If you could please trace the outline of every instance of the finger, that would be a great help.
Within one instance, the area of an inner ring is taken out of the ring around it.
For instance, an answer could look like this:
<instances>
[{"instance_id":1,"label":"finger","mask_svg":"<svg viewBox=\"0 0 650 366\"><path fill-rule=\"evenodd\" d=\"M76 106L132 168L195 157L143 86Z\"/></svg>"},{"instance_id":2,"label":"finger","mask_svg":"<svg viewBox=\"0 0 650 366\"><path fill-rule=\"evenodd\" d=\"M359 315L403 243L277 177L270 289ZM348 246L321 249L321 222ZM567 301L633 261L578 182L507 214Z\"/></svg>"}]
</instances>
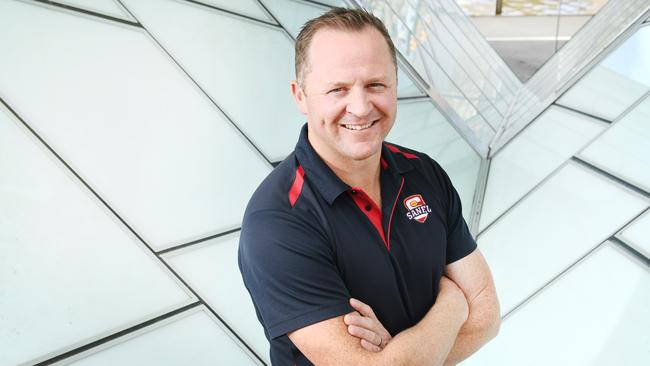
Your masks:
<instances>
[{"instance_id":1,"label":"finger","mask_svg":"<svg viewBox=\"0 0 650 366\"><path fill-rule=\"evenodd\" d=\"M344 323L347 325L354 325L373 331L377 333L381 332L383 329L381 325L378 321L369 317L366 317L359 314L347 314L344 318Z\"/></svg>"},{"instance_id":2,"label":"finger","mask_svg":"<svg viewBox=\"0 0 650 366\"><path fill-rule=\"evenodd\" d=\"M364 339L361 339L361 346L367 350L373 352L379 352L383 349L380 347L369 342Z\"/></svg>"},{"instance_id":3,"label":"finger","mask_svg":"<svg viewBox=\"0 0 650 366\"><path fill-rule=\"evenodd\" d=\"M350 313L349 313L344 316L344 323L347 325L353 324L353 320L355 325L358 321L354 320L357 318L363 317L357 312L355 311Z\"/></svg>"},{"instance_id":4,"label":"finger","mask_svg":"<svg viewBox=\"0 0 650 366\"><path fill-rule=\"evenodd\" d=\"M374 312L370 306L354 298L350 298L350 305L356 310L363 315L366 316L373 318L376 318Z\"/></svg>"},{"instance_id":5,"label":"finger","mask_svg":"<svg viewBox=\"0 0 650 366\"><path fill-rule=\"evenodd\" d=\"M348 328L348 332L355 337L363 339L377 346L381 346L382 338L376 333L370 330L360 327L351 324Z\"/></svg>"}]
</instances>

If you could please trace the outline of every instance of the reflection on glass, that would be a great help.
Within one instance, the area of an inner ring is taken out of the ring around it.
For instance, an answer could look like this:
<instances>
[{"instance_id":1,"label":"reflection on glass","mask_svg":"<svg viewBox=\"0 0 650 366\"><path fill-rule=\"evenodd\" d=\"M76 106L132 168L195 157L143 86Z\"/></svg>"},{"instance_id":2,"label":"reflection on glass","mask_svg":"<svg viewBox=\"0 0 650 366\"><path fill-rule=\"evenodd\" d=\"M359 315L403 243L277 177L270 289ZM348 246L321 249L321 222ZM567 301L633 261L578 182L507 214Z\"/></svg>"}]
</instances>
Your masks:
<instances>
[{"instance_id":1,"label":"reflection on glass","mask_svg":"<svg viewBox=\"0 0 650 366\"><path fill-rule=\"evenodd\" d=\"M554 0L503 0L502 15L511 16L543 16L547 15L556 16L559 14L564 15L594 15L606 4L608 0L564 0L560 1Z\"/></svg>"},{"instance_id":2,"label":"reflection on glass","mask_svg":"<svg viewBox=\"0 0 650 366\"><path fill-rule=\"evenodd\" d=\"M486 16L495 15L496 9L496 0L455 0L461 7L465 13L469 16Z\"/></svg>"},{"instance_id":3,"label":"reflection on glass","mask_svg":"<svg viewBox=\"0 0 650 366\"><path fill-rule=\"evenodd\" d=\"M573 36L571 41L564 46L550 59L536 73L526 84L522 94L514 104L513 116L508 119L508 127L491 146L496 151L528 124L534 116L542 112L547 106L558 98L563 86L579 73L617 37L626 29L632 25L647 8L647 0L611 0L578 32ZM601 97L605 101L614 100L618 97L615 93L611 98ZM608 84L614 88L618 85L614 83Z\"/></svg>"},{"instance_id":4,"label":"reflection on glass","mask_svg":"<svg viewBox=\"0 0 650 366\"><path fill-rule=\"evenodd\" d=\"M476 61L469 56L469 50L462 47L460 42L451 31L443 25L435 11L430 11L430 5L421 2L417 3L412 0L408 0L400 10L403 14L406 8L420 15L420 20L418 24L419 31L428 34L425 41L433 52L439 57L440 55L440 50L448 50L449 54L456 64L455 68L460 71L464 71L475 86L485 98L489 105L495 108L502 116L507 110L497 103L501 98L498 90L487 73L476 65ZM455 80L458 77L452 76Z\"/></svg>"}]
</instances>

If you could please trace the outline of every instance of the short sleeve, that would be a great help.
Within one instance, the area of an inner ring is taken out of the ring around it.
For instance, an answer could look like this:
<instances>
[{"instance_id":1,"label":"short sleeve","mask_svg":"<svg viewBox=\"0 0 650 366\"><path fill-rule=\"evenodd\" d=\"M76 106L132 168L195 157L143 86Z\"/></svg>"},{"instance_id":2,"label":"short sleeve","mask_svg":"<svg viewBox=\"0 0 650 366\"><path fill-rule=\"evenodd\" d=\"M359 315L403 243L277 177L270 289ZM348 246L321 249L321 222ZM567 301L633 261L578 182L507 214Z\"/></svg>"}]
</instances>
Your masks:
<instances>
[{"instance_id":1,"label":"short sleeve","mask_svg":"<svg viewBox=\"0 0 650 366\"><path fill-rule=\"evenodd\" d=\"M350 295L337 269L331 247L323 234L305 219L300 218L297 214L271 210L261 210L246 216L243 222L239 248L239 266L245 285L251 297L270 340L314 323L354 311L348 303Z\"/></svg>"},{"instance_id":2,"label":"short sleeve","mask_svg":"<svg viewBox=\"0 0 650 366\"><path fill-rule=\"evenodd\" d=\"M468 226L462 215L462 206L460 198L450 179L444 170L436 162L432 160L435 169L437 170L436 175L438 176L446 203L447 218L447 249L446 264L452 263L470 254L476 249L477 245L469 230Z\"/></svg>"}]
</instances>

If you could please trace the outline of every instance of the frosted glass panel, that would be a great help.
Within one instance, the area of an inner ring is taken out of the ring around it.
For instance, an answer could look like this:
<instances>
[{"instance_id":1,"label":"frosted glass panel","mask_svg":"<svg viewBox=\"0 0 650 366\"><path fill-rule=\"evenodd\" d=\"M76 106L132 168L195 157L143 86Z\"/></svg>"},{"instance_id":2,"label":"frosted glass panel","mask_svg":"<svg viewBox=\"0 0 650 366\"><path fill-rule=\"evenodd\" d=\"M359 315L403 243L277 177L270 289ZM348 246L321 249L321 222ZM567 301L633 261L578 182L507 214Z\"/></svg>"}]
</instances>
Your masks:
<instances>
[{"instance_id":1,"label":"frosted glass panel","mask_svg":"<svg viewBox=\"0 0 650 366\"><path fill-rule=\"evenodd\" d=\"M285 29L295 38L298 34L303 24L308 20L319 16L329 10L327 7L314 4L309 4L305 2L297 0L260 0L278 20Z\"/></svg>"},{"instance_id":2,"label":"frosted glass panel","mask_svg":"<svg viewBox=\"0 0 650 366\"><path fill-rule=\"evenodd\" d=\"M603 61L602 65L608 68L619 72L628 78L636 81L650 87L650 68L648 67L650 60L650 27L646 26L641 28L612 54Z\"/></svg>"},{"instance_id":3,"label":"frosted glass panel","mask_svg":"<svg viewBox=\"0 0 650 366\"><path fill-rule=\"evenodd\" d=\"M197 0L200 2L207 4L213 5L217 7L235 12L241 14L256 18L262 20L275 23L273 19L266 13L256 0L239 0L235 1L229 0Z\"/></svg>"},{"instance_id":4,"label":"frosted glass panel","mask_svg":"<svg viewBox=\"0 0 650 366\"><path fill-rule=\"evenodd\" d=\"M635 221L622 231L619 235L625 242L650 259L650 212L646 212L642 217Z\"/></svg>"},{"instance_id":5,"label":"frosted glass panel","mask_svg":"<svg viewBox=\"0 0 650 366\"><path fill-rule=\"evenodd\" d=\"M164 366L187 365L199 366L218 365L258 365L255 361L227 335L214 318L203 308L197 308L186 312L172 318L162 324L157 324L116 340L105 346L101 346L104 350L98 352L95 348L90 355L84 354L81 359L71 364L75 365L93 366L104 365L108 366L117 365L151 365Z\"/></svg>"},{"instance_id":6,"label":"frosted glass panel","mask_svg":"<svg viewBox=\"0 0 650 366\"><path fill-rule=\"evenodd\" d=\"M492 269L503 315L572 263L604 240L608 238L649 205L647 199L608 180L571 161L523 201L512 209L500 220L479 236L478 243Z\"/></svg>"},{"instance_id":7,"label":"frosted glass panel","mask_svg":"<svg viewBox=\"0 0 650 366\"><path fill-rule=\"evenodd\" d=\"M216 233L239 226L248 198L271 168L211 103L155 44L141 30L51 10L25 3L0 1L0 47L3 51L0 61L0 94L148 243L159 249Z\"/></svg>"},{"instance_id":8,"label":"frosted glass panel","mask_svg":"<svg viewBox=\"0 0 650 366\"><path fill-rule=\"evenodd\" d=\"M135 20L114 0L54 0L54 2L69 5L83 9L89 10L111 16L131 21Z\"/></svg>"},{"instance_id":9,"label":"frosted glass panel","mask_svg":"<svg viewBox=\"0 0 650 366\"><path fill-rule=\"evenodd\" d=\"M395 125L388 136L387 140L425 153L437 161L445 170L450 177L461 198L463 207L463 216L468 220L471 209L477 175L481 160L479 156L446 120L429 100L422 101L403 101L398 103L398 110Z\"/></svg>"},{"instance_id":10,"label":"frosted glass panel","mask_svg":"<svg viewBox=\"0 0 650 366\"><path fill-rule=\"evenodd\" d=\"M606 127L605 123L557 106L551 106L543 114L493 158L491 164L480 223L480 231L483 229L549 174L577 152Z\"/></svg>"},{"instance_id":11,"label":"frosted glass panel","mask_svg":"<svg viewBox=\"0 0 650 366\"><path fill-rule=\"evenodd\" d=\"M650 89L650 74L648 67L648 63L650 59L650 28L646 27L640 29L629 39L604 60L600 65L593 70L559 99L558 103L610 120L614 120L628 107L641 97L644 93Z\"/></svg>"},{"instance_id":12,"label":"frosted glass panel","mask_svg":"<svg viewBox=\"0 0 650 366\"><path fill-rule=\"evenodd\" d=\"M589 73L560 98L556 103L570 107L608 120L613 121L626 109L641 97L649 88L644 85L629 79L614 71L604 67L598 66Z\"/></svg>"},{"instance_id":13,"label":"frosted glass panel","mask_svg":"<svg viewBox=\"0 0 650 366\"><path fill-rule=\"evenodd\" d=\"M279 29L203 7L192 6L191 4L167 0L126 0L125 4L145 26L225 112L263 152L270 161L283 160L293 149L305 118L298 112L290 92L290 82L294 77L294 51L290 38Z\"/></svg>"},{"instance_id":14,"label":"frosted glass panel","mask_svg":"<svg viewBox=\"0 0 650 366\"><path fill-rule=\"evenodd\" d=\"M224 319L234 331L262 357L270 364L269 351L269 344L264 335L264 330L257 318L252 301L243 283L239 270L237 257L239 234L215 239L177 251L165 255L165 259L209 305L213 309Z\"/></svg>"},{"instance_id":15,"label":"frosted glass panel","mask_svg":"<svg viewBox=\"0 0 650 366\"><path fill-rule=\"evenodd\" d=\"M650 96L609 129L599 138L591 144L579 155L583 158L636 185L643 188L646 192L650 192Z\"/></svg>"},{"instance_id":16,"label":"frosted glass panel","mask_svg":"<svg viewBox=\"0 0 650 366\"><path fill-rule=\"evenodd\" d=\"M192 299L155 257L84 187L21 125L9 117L4 108L0 108L0 225L0 349L0 365L13 365L27 362L77 343L84 343L143 321L189 303Z\"/></svg>"},{"instance_id":17,"label":"frosted glass panel","mask_svg":"<svg viewBox=\"0 0 650 366\"><path fill-rule=\"evenodd\" d=\"M650 308L650 272L636 261L611 244L607 244L588 257L515 313L503 323L498 337L462 364L463 366L480 365L556 365L645 365L650 363L650 318L647 313Z\"/></svg>"}]
</instances>

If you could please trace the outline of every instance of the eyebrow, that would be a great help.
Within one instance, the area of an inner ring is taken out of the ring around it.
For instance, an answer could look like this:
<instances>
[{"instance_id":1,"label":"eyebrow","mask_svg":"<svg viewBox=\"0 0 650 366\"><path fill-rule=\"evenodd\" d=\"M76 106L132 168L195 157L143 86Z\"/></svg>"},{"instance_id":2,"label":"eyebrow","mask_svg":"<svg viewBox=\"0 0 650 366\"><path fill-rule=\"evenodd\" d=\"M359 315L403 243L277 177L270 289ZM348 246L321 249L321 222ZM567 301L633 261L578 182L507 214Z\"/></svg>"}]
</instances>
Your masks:
<instances>
[{"instance_id":1,"label":"eyebrow","mask_svg":"<svg viewBox=\"0 0 650 366\"><path fill-rule=\"evenodd\" d=\"M352 84L350 82L338 81L335 82L330 82L326 84L326 88L334 88L351 85ZM367 84L379 82L387 82L388 77L384 76L376 76L378 77L373 77L364 82Z\"/></svg>"}]
</instances>

